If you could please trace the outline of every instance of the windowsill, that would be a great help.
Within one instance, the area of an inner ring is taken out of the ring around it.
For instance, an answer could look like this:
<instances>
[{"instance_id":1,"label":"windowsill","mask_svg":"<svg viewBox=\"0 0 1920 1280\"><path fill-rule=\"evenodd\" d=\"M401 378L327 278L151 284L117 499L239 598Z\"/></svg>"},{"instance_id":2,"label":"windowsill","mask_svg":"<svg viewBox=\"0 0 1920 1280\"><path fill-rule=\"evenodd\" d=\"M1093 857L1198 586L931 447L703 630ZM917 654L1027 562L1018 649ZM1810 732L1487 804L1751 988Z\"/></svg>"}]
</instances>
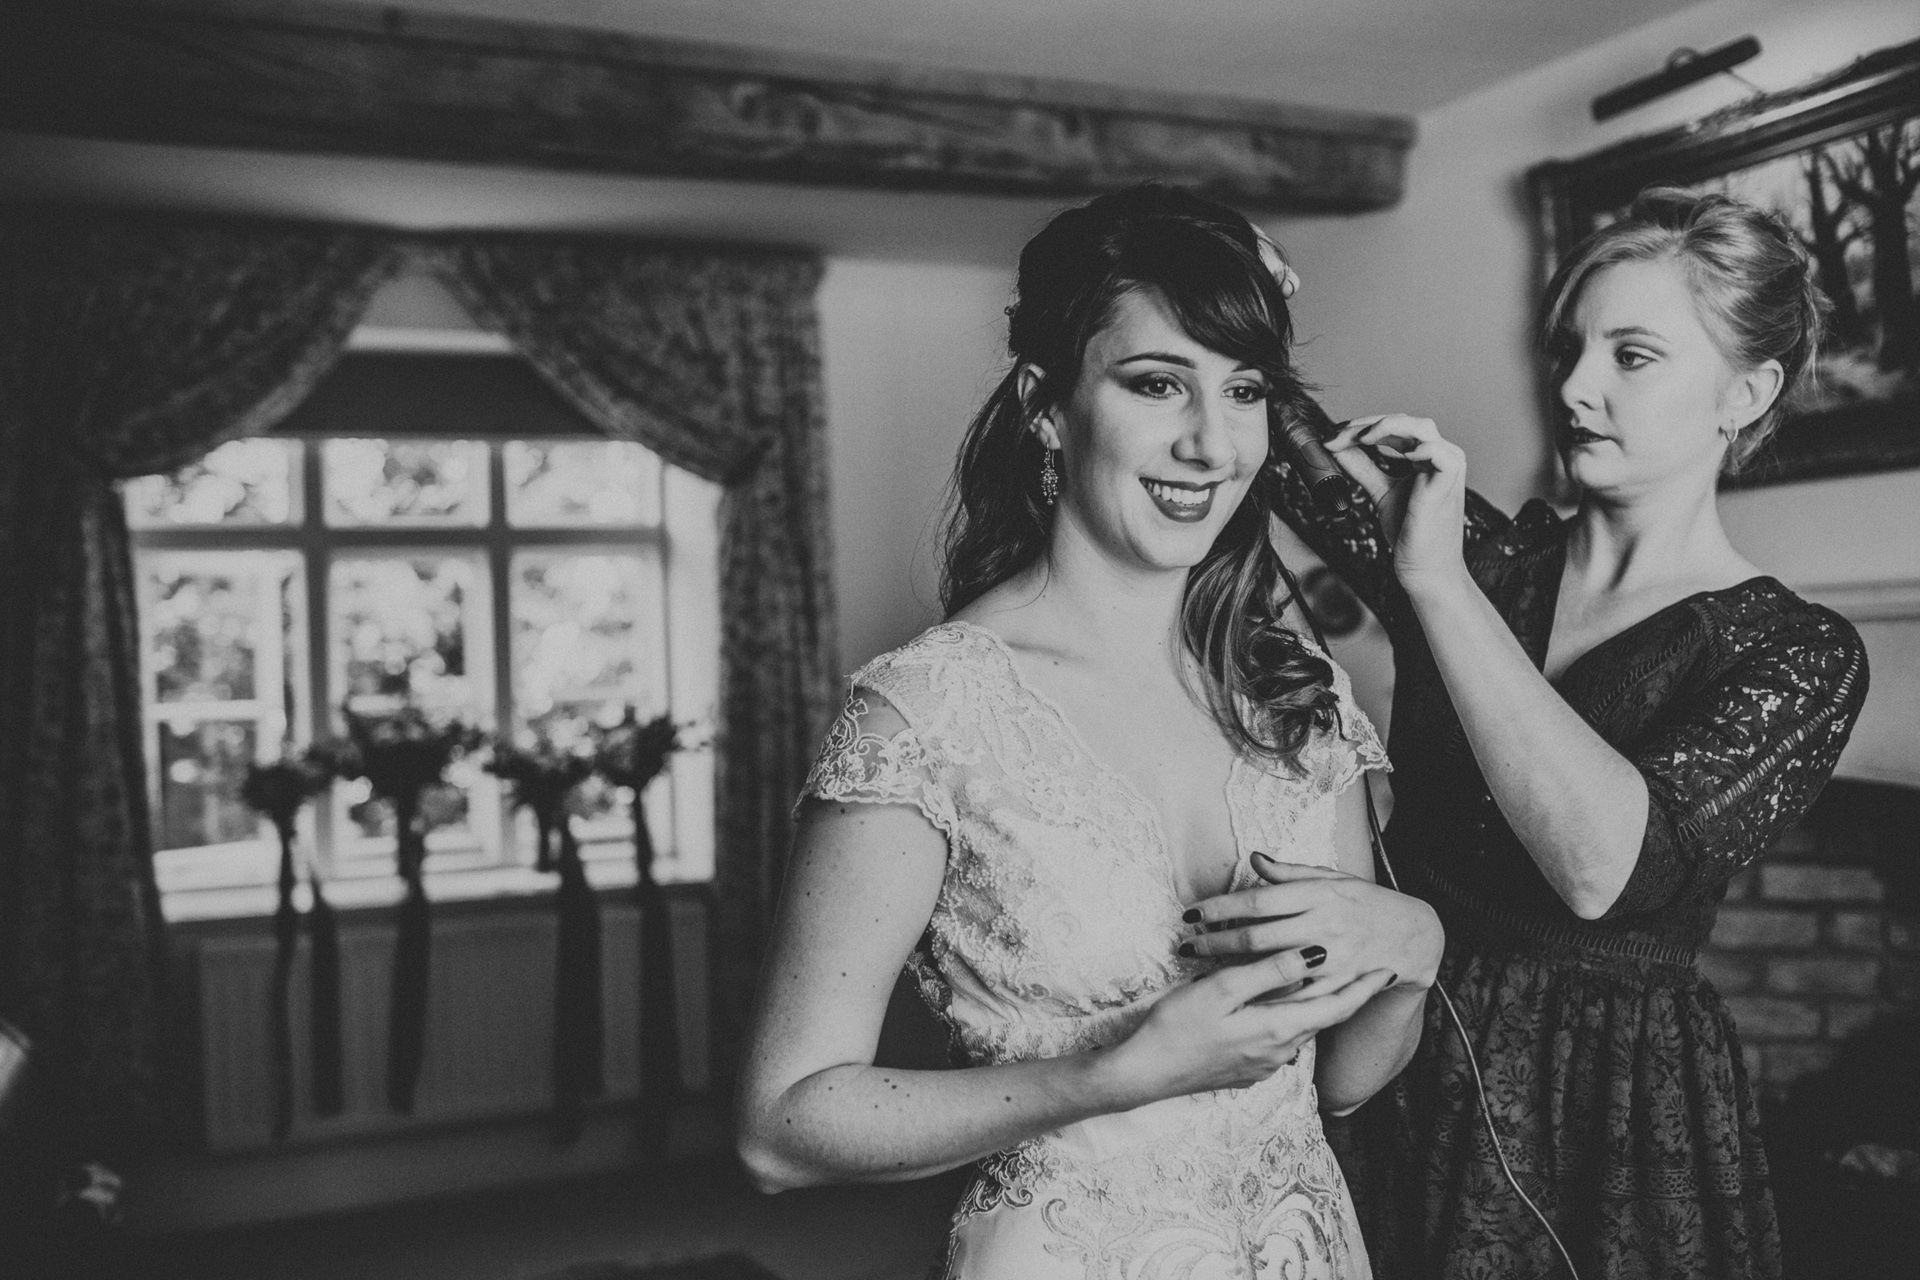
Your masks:
<instances>
[{"instance_id":1,"label":"windowsill","mask_svg":"<svg viewBox=\"0 0 1920 1280\"><path fill-rule=\"evenodd\" d=\"M436 904L498 900L537 899L551 894L559 883L555 874L520 866L427 872L425 880L428 899ZM162 913L169 924L270 918L277 907L277 889L271 885L176 890L162 893ZM400 902L405 888L397 874L340 878L324 885L328 903L340 912L386 909ZM588 859L583 864L591 888L606 891L633 887L637 877L630 859ZM702 881L667 882L669 892L706 883ZM303 885L296 893L296 903L305 909L307 894Z\"/></svg>"}]
</instances>

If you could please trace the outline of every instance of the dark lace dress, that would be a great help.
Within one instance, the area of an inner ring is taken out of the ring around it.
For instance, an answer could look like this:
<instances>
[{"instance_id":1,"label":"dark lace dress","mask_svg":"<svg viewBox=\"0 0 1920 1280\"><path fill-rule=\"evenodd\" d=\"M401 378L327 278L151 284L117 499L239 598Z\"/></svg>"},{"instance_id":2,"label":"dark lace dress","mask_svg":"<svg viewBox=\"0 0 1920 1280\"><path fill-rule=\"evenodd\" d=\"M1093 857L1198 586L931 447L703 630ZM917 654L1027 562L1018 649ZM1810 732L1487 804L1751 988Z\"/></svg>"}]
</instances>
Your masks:
<instances>
[{"instance_id":1,"label":"dark lace dress","mask_svg":"<svg viewBox=\"0 0 1920 1280\"><path fill-rule=\"evenodd\" d=\"M1483 1071L1493 1117L1517 1178L1563 1237L1584 1279L1780 1276L1779 1244L1756 1113L1733 1024L1717 992L1692 966L1731 878L1804 813L1828 778L1867 691L1865 650L1849 623L1765 577L1683 599L1598 645L1567 668L1555 688L1647 780L1650 810L1640 859L1618 901L1602 920L1581 921L1555 895L1493 801L1370 511L1325 516L1289 478L1282 507L1290 523L1367 602L1390 632L1397 661L1390 744L1395 804L1386 840L1403 888L1433 903L1448 929L1440 982L1454 999ZM1483 1128L1462 1047L1438 999L1429 999L1423 1043L1405 1074L1329 1135L1344 1159L1379 1276L1503 1280L1566 1275L1545 1234L1504 1182ZM1510 520L1474 495L1469 503L1468 566L1537 666L1545 662L1568 528L1540 501Z\"/></svg>"}]
</instances>

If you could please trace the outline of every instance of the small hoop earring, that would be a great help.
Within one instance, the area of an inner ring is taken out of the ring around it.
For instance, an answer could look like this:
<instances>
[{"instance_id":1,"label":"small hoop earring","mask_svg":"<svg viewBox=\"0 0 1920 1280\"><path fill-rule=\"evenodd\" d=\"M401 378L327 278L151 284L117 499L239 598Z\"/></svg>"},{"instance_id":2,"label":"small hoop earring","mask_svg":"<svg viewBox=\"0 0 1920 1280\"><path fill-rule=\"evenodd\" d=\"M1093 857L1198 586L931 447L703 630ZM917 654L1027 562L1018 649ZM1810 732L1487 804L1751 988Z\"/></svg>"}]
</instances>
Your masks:
<instances>
[{"instance_id":1,"label":"small hoop earring","mask_svg":"<svg viewBox=\"0 0 1920 1280\"><path fill-rule=\"evenodd\" d=\"M1040 477L1040 486L1043 502L1048 506L1053 505L1059 492L1060 478L1055 466L1055 451L1047 449Z\"/></svg>"}]
</instances>

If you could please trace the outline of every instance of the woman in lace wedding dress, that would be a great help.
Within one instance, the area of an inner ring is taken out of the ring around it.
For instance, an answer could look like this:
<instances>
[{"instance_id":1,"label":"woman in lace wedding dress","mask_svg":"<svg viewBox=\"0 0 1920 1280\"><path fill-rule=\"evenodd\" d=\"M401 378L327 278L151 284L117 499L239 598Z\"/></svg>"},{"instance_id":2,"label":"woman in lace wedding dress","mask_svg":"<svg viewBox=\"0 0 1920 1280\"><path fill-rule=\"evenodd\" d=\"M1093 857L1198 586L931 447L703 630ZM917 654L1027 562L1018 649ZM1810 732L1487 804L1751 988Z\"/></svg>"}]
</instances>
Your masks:
<instances>
[{"instance_id":1,"label":"woman in lace wedding dress","mask_svg":"<svg viewBox=\"0 0 1920 1280\"><path fill-rule=\"evenodd\" d=\"M1144 186L1060 215L1024 251L1009 341L1016 362L962 445L944 586L950 619L862 669L809 777L741 1089L741 1156L762 1187L916 1178L973 1162L978 1172L956 1211L944 1275L971 1280L1279 1278L1353 1280L1370 1274L1344 1181L1321 1133L1319 1111L1354 1108L1395 1074L1411 1054L1442 943L1431 909L1373 884L1358 778L1385 758L1338 667L1282 621L1286 597L1268 534L1272 421L1298 394L1284 294L1254 230L1227 209L1175 190ZM969 1064L951 1071L901 1071L871 1065L887 996L907 961ZM1227 968L1205 956L1225 893L1259 916L1218 927L1257 934L1265 955Z\"/></svg>"}]
</instances>

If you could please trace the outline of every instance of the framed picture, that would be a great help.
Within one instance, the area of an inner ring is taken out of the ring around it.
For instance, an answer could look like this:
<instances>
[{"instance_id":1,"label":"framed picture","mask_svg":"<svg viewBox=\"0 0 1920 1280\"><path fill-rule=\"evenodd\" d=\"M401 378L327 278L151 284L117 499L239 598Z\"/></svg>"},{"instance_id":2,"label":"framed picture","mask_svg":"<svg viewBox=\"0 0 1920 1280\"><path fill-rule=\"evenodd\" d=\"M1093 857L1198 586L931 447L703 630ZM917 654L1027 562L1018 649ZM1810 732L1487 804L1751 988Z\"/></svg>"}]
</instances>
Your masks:
<instances>
[{"instance_id":1,"label":"framed picture","mask_svg":"<svg viewBox=\"0 0 1920 1280\"><path fill-rule=\"evenodd\" d=\"M1575 241L1613 220L1643 187L1662 184L1716 190L1774 209L1796 229L1817 265L1819 281L1834 307L1813 380L1795 399L1779 432L1746 472L1724 483L1741 487L1920 466L1920 40L1870 54L1844 69L1796 89L1754 97L1689 125L1627 141L1581 159L1544 163L1529 172L1543 248L1543 281Z\"/></svg>"}]
</instances>

